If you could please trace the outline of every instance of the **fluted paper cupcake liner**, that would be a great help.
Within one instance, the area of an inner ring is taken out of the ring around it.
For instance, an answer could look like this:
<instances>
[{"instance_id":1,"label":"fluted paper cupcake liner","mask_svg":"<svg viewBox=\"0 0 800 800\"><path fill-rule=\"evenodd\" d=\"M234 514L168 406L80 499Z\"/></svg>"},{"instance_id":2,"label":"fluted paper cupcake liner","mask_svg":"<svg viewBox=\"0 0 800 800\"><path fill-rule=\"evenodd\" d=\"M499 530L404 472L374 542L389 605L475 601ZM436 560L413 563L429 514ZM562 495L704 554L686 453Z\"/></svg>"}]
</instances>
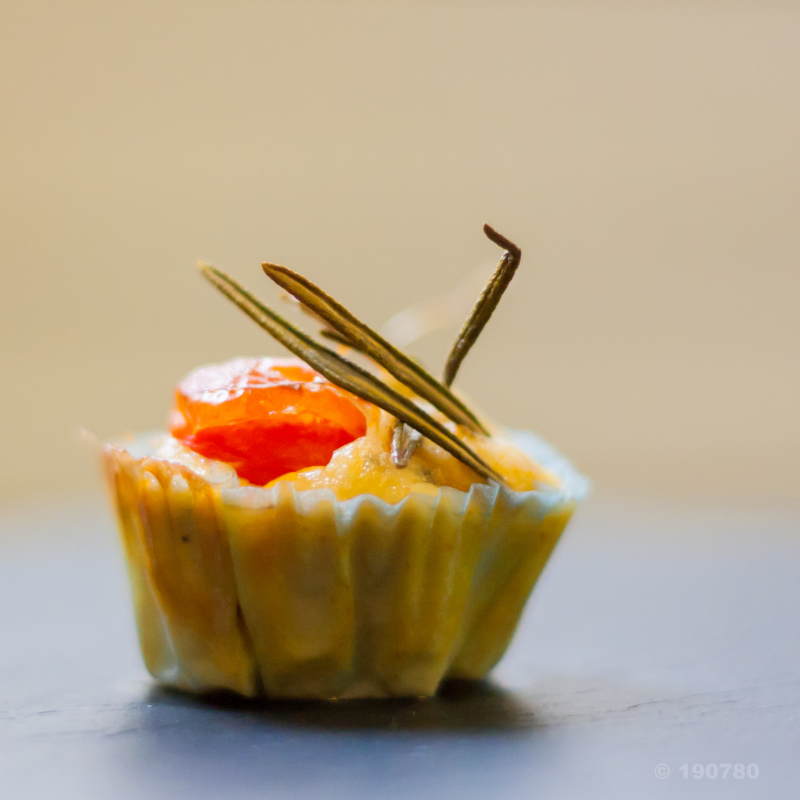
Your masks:
<instances>
[{"instance_id":1,"label":"fluted paper cupcake liner","mask_svg":"<svg viewBox=\"0 0 800 800\"><path fill-rule=\"evenodd\" d=\"M297 492L287 480L268 488L238 486L236 479L206 480L180 464L151 457L137 458L125 449L106 446L105 459L126 553L143 656L151 675L164 684L196 692L230 690L248 696L329 698L432 695L444 677L482 679L507 648L527 598L587 484L567 462L532 434L518 433L515 441L563 481L559 490L546 486L524 493L477 483L466 493L445 486L434 495L412 493L395 505L367 494L341 502L328 490Z\"/></svg>"}]
</instances>

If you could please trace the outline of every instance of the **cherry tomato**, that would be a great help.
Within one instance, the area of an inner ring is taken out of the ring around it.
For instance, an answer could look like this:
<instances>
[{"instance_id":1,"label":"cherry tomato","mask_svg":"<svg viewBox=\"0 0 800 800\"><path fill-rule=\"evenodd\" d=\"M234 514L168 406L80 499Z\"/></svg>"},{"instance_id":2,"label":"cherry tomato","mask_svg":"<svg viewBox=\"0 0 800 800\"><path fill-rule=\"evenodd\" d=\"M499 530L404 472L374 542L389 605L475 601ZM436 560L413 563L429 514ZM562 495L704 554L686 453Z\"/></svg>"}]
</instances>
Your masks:
<instances>
[{"instance_id":1,"label":"cherry tomato","mask_svg":"<svg viewBox=\"0 0 800 800\"><path fill-rule=\"evenodd\" d=\"M254 484L263 485L284 474L297 471L306 467L328 465L334 451L366 433L366 403L332 384L300 360L288 358L241 359L217 365L202 367L189 374L176 388L176 404L169 421L170 433L188 447L206 457L228 463L235 468L239 476Z\"/></svg>"}]
</instances>

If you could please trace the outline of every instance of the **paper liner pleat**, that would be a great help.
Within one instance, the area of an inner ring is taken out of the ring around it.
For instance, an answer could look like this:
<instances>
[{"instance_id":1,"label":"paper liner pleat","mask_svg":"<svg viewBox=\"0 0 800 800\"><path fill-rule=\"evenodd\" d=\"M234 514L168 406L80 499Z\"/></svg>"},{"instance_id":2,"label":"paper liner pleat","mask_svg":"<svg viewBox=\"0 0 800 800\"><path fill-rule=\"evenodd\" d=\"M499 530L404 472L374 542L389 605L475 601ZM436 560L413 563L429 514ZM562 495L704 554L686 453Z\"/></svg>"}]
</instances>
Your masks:
<instances>
[{"instance_id":1,"label":"paper liner pleat","mask_svg":"<svg viewBox=\"0 0 800 800\"><path fill-rule=\"evenodd\" d=\"M204 481L178 465L153 459L135 460L122 450L106 448L107 471L113 487L134 595L134 603L142 653L148 670L163 683L192 691L227 689L251 697L259 692L254 658L238 613L238 601L226 531L219 523L214 490Z\"/></svg>"}]
</instances>

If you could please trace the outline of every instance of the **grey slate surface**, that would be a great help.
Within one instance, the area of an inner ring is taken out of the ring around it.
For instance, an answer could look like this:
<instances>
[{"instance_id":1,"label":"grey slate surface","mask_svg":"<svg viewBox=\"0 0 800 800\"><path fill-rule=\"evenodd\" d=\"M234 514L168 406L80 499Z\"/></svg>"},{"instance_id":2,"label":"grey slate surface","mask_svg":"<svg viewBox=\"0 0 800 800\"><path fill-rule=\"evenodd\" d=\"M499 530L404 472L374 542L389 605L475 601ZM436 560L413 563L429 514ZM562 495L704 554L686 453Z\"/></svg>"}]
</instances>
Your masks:
<instances>
[{"instance_id":1,"label":"grey slate surface","mask_svg":"<svg viewBox=\"0 0 800 800\"><path fill-rule=\"evenodd\" d=\"M800 512L796 509L702 509L600 498L590 499L569 528L534 593L513 644L489 682L476 686L450 686L437 700L322 705L282 703L255 705L203 702L155 688L141 666L120 552L109 516L99 508L62 507L0 515L0 800L127 798L553 798L800 798ZM681 764L758 764L758 778L682 777ZM658 779L654 769L663 763L670 776Z\"/></svg>"}]
</instances>

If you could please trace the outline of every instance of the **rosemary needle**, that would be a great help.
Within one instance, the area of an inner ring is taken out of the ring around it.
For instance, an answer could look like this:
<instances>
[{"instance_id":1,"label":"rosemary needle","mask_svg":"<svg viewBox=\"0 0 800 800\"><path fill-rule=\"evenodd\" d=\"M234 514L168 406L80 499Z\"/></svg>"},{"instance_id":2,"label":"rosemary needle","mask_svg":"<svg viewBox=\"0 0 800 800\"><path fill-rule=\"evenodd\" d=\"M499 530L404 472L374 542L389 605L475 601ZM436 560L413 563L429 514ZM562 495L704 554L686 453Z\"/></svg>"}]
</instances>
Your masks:
<instances>
[{"instance_id":1,"label":"rosemary needle","mask_svg":"<svg viewBox=\"0 0 800 800\"><path fill-rule=\"evenodd\" d=\"M479 336L498 304L515 273L521 258L521 249L486 224L483 229L488 238L506 251L502 257L495 271L461 330L448 356L443 378L444 385L450 387L463 360Z\"/></svg>"}]
</instances>

